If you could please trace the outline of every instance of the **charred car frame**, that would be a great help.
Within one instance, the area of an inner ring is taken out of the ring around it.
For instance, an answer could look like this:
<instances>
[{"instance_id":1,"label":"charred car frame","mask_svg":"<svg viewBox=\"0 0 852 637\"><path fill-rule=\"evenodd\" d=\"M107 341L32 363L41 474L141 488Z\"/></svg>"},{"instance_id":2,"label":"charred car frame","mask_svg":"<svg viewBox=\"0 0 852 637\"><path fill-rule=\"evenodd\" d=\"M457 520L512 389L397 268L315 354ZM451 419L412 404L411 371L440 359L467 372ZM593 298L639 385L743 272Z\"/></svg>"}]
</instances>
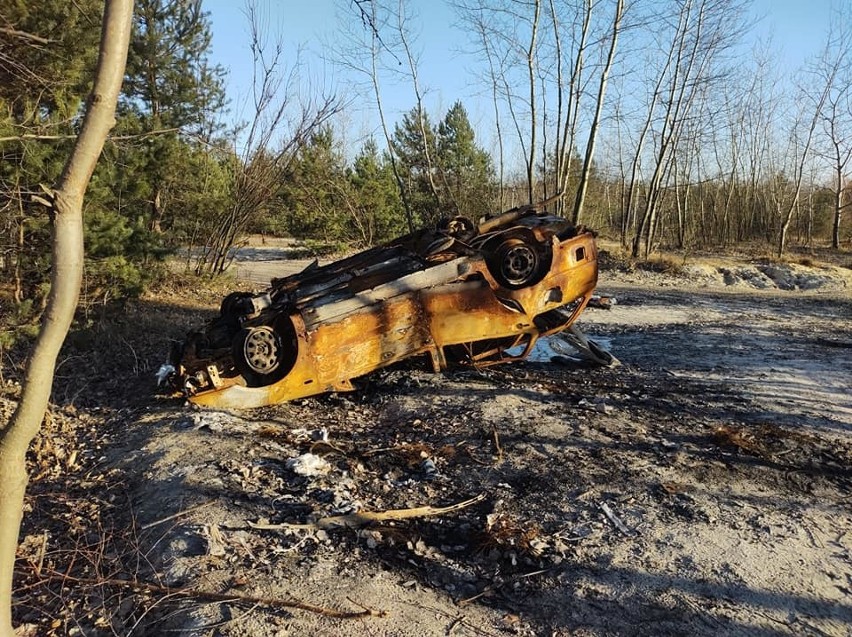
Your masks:
<instances>
[{"instance_id":1,"label":"charred car frame","mask_svg":"<svg viewBox=\"0 0 852 637\"><path fill-rule=\"evenodd\" d=\"M323 266L313 264L300 273L278 279L263 293L234 292L223 299L219 314L201 331L191 332L183 342L173 345L169 383L196 404L228 408L258 407L326 392L352 390L352 379L415 355L427 355L436 373L453 364L484 366L526 358L538 338L568 329L586 305L597 282L597 255L593 233L533 206L523 206L475 224L462 216L440 222L435 229L425 229Z\"/></svg>"}]
</instances>

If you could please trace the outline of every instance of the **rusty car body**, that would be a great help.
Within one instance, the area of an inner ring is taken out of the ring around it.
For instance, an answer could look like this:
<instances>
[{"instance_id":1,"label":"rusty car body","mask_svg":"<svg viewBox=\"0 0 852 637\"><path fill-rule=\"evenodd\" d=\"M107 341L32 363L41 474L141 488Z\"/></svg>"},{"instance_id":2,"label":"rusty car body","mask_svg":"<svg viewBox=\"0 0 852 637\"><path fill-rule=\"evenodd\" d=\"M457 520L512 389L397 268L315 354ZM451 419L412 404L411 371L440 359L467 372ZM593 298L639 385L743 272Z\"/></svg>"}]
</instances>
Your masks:
<instances>
[{"instance_id":1,"label":"rusty car body","mask_svg":"<svg viewBox=\"0 0 852 637\"><path fill-rule=\"evenodd\" d=\"M222 301L219 315L202 330L193 332L172 348L169 382L195 404L227 408L257 407L332 391L351 390L355 378L415 355L427 355L436 373L453 364L483 366L526 358L538 338L568 329L586 305L597 282L597 254L593 233L533 206L523 206L475 224L460 216L323 266L313 264L300 273L274 280L263 293L233 292Z\"/></svg>"}]
</instances>

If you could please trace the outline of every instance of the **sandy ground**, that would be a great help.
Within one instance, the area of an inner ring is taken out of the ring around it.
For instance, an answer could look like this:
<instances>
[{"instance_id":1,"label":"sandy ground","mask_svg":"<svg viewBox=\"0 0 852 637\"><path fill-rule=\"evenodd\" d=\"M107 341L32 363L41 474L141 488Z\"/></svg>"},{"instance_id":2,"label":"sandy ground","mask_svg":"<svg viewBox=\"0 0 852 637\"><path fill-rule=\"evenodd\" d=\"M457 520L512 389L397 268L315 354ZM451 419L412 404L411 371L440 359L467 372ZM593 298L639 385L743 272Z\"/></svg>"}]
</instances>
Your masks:
<instances>
[{"instance_id":1,"label":"sandy ground","mask_svg":"<svg viewBox=\"0 0 852 637\"><path fill-rule=\"evenodd\" d=\"M240 635L838 635L852 635L852 290L848 270L785 266L768 273L754 264L696 265L681 277L609 269L602 271L598 291L617 297L611 310L588 309L581 318L582 330L606 343L622 363L618 367L598 368L552 363L544 350L535 362L434 376L420 360L372 374L353 392L238 413L199 410L174 400L154 400L129 414L121 441L106 449L107 465L124 476L139 525L156 523L142 534L149 574L163 583L260 598L295 599L331 609L374 612L356 619L330 618L303 609L273 609L261 604L164 600L131 634ZM482 501L446 515L384 522L369 528L253 528L253 524L310 524L325 516L458 503L482 494ZM238 274L249 282L302 264L279 264L262 250L238 262ZM291 461L299 457L316 461L314 475Z\"/></svg>"}]
</instances>

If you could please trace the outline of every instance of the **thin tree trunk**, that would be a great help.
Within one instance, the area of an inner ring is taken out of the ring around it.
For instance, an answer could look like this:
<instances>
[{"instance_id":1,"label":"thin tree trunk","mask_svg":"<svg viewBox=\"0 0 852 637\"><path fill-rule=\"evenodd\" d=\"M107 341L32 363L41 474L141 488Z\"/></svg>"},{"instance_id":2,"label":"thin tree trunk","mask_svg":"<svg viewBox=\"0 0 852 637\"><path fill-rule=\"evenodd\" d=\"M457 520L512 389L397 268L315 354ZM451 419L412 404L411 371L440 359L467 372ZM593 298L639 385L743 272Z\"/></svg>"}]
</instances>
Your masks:
<instances>
[{"instance_id":1,"label":"thin tree trunk","mask_svg":"<svg viewBox=\"0 0 852 637\"><path fill-rule=\"evenodd\" d=\"M534 13L530 43L527 56L527 62L529 77L530 123L530 143L529 154L526 160L527 166L528 196L528 203L533 204L535 196L535 157L536 149L537 113L535 101L536 97L535 84L535 62L536 44L541 8L541 0L534 0Z\"/></svg>"},{"instance_id":2,"label":"thin tree trunk","mask_svg":"<svg viewBox=\"0 0 852 637\"><path fill-rule=\"evenodd\" d=\"M435 181L435 170L429 145L429 140L427 134L423 102L417 71L417 63L412 52L408 40L405 21L405 1L400 0L397 8L398 28L400 40L406 54L416 101L417 121L422 143L422 149L427 166L427 178L431 194L440 209L442 202ZM451 191L447 186L446 180L442 169L441 173L443 182L448 194L452 197ZM454 201L456 211L458 215L458 204Z\"/></svg>"},{"instance_id":3,"label":"thin tree trunk","mask_svg":"<svg viewBox=\"0 0 852 637\"><path fill-rule=\"evenodd\" d=\"M114 112L124 72L130 35L133 0L106 0L99 57L94 83L82 129L53 195L53 261L47 310L29 362L22 394L16 410L8 424L0 432L0 637L12 637L11 596L15 557L27 479L25 463L26 451L39 430L47 408L54 377L56 359L72 322L81 286L84 256L82 206L85 192L109 131L114 126Z\"/></svg>"},{"instance_id":4,"label":"thin tree trunk","mask_svg":"<svg viewBox=\"0 0 852 637\"><path fill-rule=\"evenodd\" d=\"M554 0L549 0L549 8L555 48L556 65L557 99L554 161L554 191L560 194L561 184L560 180L562 160L562 150L560 145L562 121L564 80L562 66L562 52L560 32L560 28ZM564 194L556 201L556 215L563 215Z\"/></svg>"},{"instance_id":5,"label":"thin tree trunk","mask_svg":"<svg viewBox=\"0 0 852 637\"><path fill-rule=\"evenodd\" d=\"M16 303L21 303L23 299L22 263L25 244L25 218L22 199L19 186L16 186L16 190L18 199L19 213L18 217L17 238L14 271L13 275L14 279L14 298Z\"/></svg>"},{"instance_id":6,"label":"thin tree trunk","mask_svg":"<svg viewBox=\"0 0 852 637\"><path fill-rule=\"evenodd\" d=\"M497 81L494 75L493 67L490 52L488 56L490 71L492 74L492 102L494 110L495 124L495 129L498 146L498 154L499 194L499 198L497 210L505 210L505 180L504 173L505 169L504 148L500 119L500 115L497 86Z\"/></svg>"},{"instance_id":7,"label":"thin tree trunk","mask_svg":"<svg viewBox=\"0 0 852 637\"><path fill-rule=\"evenodd\" d=\"M409 232L414 232L414 223L413 216L405 185L399 170L396 154L385 116L378 79L378 48L380 44L379 34L373 30L370 57L371 64L370 73L371 82L381 126L388 150L388 156L390 160L392 172L396 181L404 209ZM371 2L371 11L373 24L376 24L377 16L377 8L375 2Z\"/></svg>"},{"instance_id":8,"label":"thin tree trunk","mask_svg":"<svg viewBox=\"0 0 852 637\"><path fill-rule=\"evenodd\" d=\"M582 215L594 151L595 143L605 96L608 76L614 59L621 22L624 11L623 0L617 0L613 24L612 37L606 63L601 75L595 112L590 128L589 135L572 217L572 221L575 225L579 224Z\"/></svg>"},{"instance_id":9,"label":"thin tree trunk","mask_svg":"<svg viewBox=\"0 0 852 637\"><path fill-rule=\"evenodd\" d=\"M580 38L569 84L569 97L565 115L559 151L561 155L560 170L558 176L558 189L562 194L560 205L564 208L564 200L570 179L572 156L582 93L581 80L584 67L584 58L590 26L593 5L591 0L587 0L584 5L584 12ZM559 213L565 213L562 208Z\"/></svg>"},{"instance_id":10,"label":"thin tree trunk","mask_svg":"<svg viewBox=\"0 0 852 637\"><path fill-rule=\"evenodd\" d=\"M835 182L833 226L832 231L832 248L839 249L840 245L840 232L842 216L844 207L843 202L843 166L842 162L838 161L835 167Z\"/></svg>"}]
</instances>

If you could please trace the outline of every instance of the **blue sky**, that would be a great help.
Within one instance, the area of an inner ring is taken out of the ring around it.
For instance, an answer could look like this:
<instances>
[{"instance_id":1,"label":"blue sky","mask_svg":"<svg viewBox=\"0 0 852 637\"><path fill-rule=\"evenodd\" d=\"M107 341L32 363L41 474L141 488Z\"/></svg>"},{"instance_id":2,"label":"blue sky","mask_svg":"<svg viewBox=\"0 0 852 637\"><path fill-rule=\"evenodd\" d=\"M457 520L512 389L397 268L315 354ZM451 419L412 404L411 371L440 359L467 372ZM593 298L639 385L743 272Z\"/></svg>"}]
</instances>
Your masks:
<instances>
[{"instance_id":1,"label":"blue sky","mask_svg":"<svg viewBox=\"0 0 852 637\"><path fill-rule=\"evenodd\" d=\"M418 15L416 49L421 52L420 81L427 92L426 106L431 114L440 117L458 98L463 101L480 138L487 136L490 125L490 108L488 100L478 97L481 90L475 80L474 61L463 53L467 37L456 25L453 10L441 0L409 0L409 5ZM347 0L298 0L256 0L266 14L271 29L279 31L292 52L298 46L303 47L303 60L313 77L334 85L346 84L346 74L324 60L329 47L340 41L339 30L340 20L351 19L354 9ZM755 40L771 36L784 61L784 70L793 73L808 57L818 52L828 27L831 0L753 0L753 13L760 21L752 32ZM205 0L204 7L210 13L213 33L212 60L229 70L228 91L231 102L231 119L240 120L240 105L251 87L251 58L249 50L248 23L241 0ZM370 101L350 97L350 107L345 115L345 126L350 132L350 144L376 132L377 120ZM410 84L383 82L383 100L391 125L415 104Z\"/></svg>"},{"instance_id":2,"label":"blue sky","mask_svg":"<svg viewBox=\"0 0 852 637\"><path fill-rule=\"evenodd\" d=\"M456 99L463 99L472 112L476 110L468 101L471 96L471 77L466 68L468 62L460 50L462 33L453 27L454 17L452 9L442 1L414 0L411 4L419 15L416 47L422 54L421 79L431 109L445 111ZM303 48L302 57L314 74L339 81L347 79L324 60L328 43L336 41L340 23L355 16L347 1L317 0L310 2L287 0L258 0L259 6L268 11L270 26L279 30L288 46ZM212 60L229 70L228 93L236 112L241 97L248 94L251 84L251 56L248 45L249 38L244 6L240 0L204 0L204 9L210 13L213 36ZM414 105L415 98L410 85L383 81L382 91L391 123ZM353 119L357 119L357 112L362 111L364 121L351 123L355 127L364 129L361 134L372 132L376 125L371 102L364 104L362 110L356 99L352 105ZM477 113L470 112L471 120L477 119ZM347 11L341 14L341 7Z\"/></svg>"}]
</instances>

